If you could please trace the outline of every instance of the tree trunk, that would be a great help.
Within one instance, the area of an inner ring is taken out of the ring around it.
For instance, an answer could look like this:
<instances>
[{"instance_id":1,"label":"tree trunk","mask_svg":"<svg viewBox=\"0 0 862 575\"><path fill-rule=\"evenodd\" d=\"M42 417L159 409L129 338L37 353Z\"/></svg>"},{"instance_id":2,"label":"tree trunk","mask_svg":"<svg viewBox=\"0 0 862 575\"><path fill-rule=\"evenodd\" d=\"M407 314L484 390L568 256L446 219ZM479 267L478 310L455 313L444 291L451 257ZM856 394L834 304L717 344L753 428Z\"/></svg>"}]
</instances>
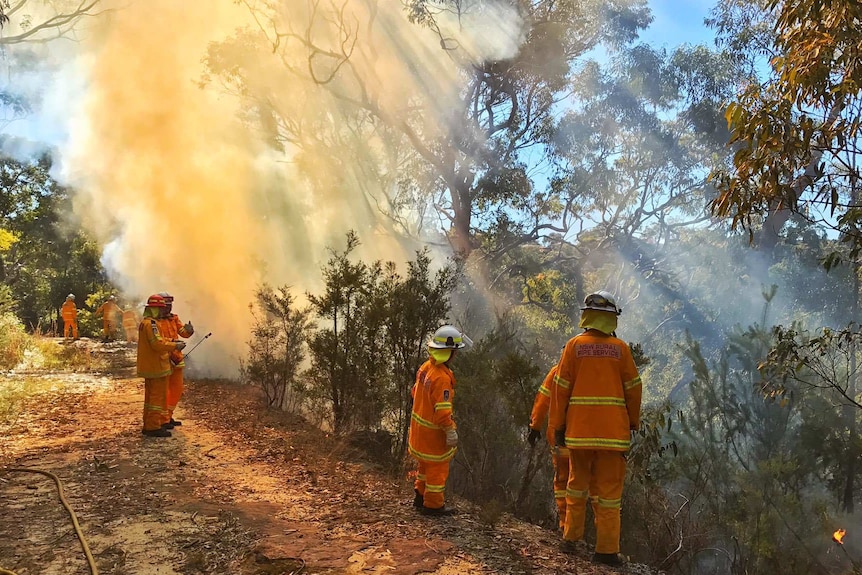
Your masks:
<instances>
[{"instance_id":1,"label":"tree trunk","mask_svg":"<svg viewBox=\"0 0 862 575\"><path fill-rule=\"evenodd\" d=\"M819 165L826 147L825 145L812 149L811 157L803 174L794 181L791 185L793 197L776 199L770 203L769 210L755 244L760 252L771 253L781 239L780 232L784 225L797 207L797 199L801 196L805 189L813 184L820 175ZM832 126L839 118L840 114L844 107L843 100L838 100L833 105L825 121L825 125Z\"/></svg>"},{"instance_id":2,"label":"tree trunk","mask_svg":"<svg viewBox=\"0 0 862 575\"><path fill-rule=\"evenodd\" d=\"M857 453L856 445L858 436L856 419L857 415L857 406L847 404L844 408L844 414L848 431L848 445L845 453L846 459L845 482L842 503L842 509L848 513L853 513L854 507L855 476ZM858 257L852 264L853 277L852 282L850 317L857 318L859 310L858 302L859 298L860 270L860 263ZM855 398L857 387L856 374L857 362L855 341L851 340L849 352L849 371L847 397ZM851 206L858 205L858 192L855 182L851 194Z\"/></svg>"}]
</instances>

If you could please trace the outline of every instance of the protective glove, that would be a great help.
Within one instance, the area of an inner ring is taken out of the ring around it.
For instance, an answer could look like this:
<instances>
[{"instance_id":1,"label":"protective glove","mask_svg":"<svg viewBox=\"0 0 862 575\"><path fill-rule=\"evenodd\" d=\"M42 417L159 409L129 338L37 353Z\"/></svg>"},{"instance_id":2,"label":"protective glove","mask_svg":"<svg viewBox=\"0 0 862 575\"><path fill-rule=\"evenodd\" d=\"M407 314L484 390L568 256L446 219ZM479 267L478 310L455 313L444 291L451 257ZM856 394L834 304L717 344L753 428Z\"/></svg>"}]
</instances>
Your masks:
<instances>
[{"instance_id":1,"label":"protective glove","mask_svg":"<svg viewBox=\"0 0 862 575\"><path fill-rule=\"evenodd\" d=\"M555 445L559 447L566 447L565 436L565 428L560 429L556 429L554 434L555 440Z\"/></svg>"},{"instance_id":2,"label":"protective glove","mask_svg":"<svg viewBox=\"0 0 862 575\"><path fill-rule=\"evenodd\" d=\"M182 350L187 346L186 342L182 341L177 341L175 342L174 342L176 351L177 350Z\"/></svg>"},{"instance_id":3,"label":"protective glove","mask_svg":"<svg viewBox=\"0 0 862 575\"><path fill-rule=\"evenodd\" d=\"M458 442L458 437L456 429L454 428L446 430L446 447L453 447L457 446Z\"/></svg>"},{"instance_id":4,"label":"protective glove","mask_svg":"<svg viewBox=\"0 0 862 575\"><path fill-rule=\"evenodd\" d=\"M531 447L535 447L536 443L541 437L541 431L530 428L527 440Z\"/></svg>"},{"instance_id":5,"label":"protective glove","mask_svg":"<svg viewBox=\"0 0 862 575\"><path fill-rule=\"evenodd\" d=\"M190 336L194 333L194 329L191 322L189 321L183 326L185 331L189 333Z\"/></svg>"}]
</instances>

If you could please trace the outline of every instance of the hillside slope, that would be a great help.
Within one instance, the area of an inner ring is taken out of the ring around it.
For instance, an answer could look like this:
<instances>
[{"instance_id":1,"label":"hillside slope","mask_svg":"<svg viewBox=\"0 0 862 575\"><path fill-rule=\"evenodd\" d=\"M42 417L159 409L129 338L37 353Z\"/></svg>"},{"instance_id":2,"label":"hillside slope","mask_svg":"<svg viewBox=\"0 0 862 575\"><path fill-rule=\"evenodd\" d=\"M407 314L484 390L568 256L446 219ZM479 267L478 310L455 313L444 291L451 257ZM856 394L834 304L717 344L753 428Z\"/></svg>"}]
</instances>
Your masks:
<instances>
[{"instance_id":1,"label":"hillside slope","mask_svg":"<svg viewBox=\"0 0 862 575\"><path fill-rule=\"evenodd\" d=\"M14 423L0 431L0 567L22 575L84 575L90 572L68 516L59 503L53 481L40 475L5 471L6 467L42 468L60 476L102 574L170 575L181 574L389 574L393 575L550 574L564 573L601 574L617 572L591 564L586 557L570 557L557 552L558 536L550 531L504 516L492 526L481 520L481 512L458 500L462 514L444 519L418 516L412 508L412 487L407 479L393 480L358 453L290 414L263 411L256 389L219 382L190 381L177 415L185 424L168 439L153 439L140 436L143 380L132 377L133 351L118 344L99 346L82 341L80 345L94 345L93 352L111 354L118 368L109 374L39 374L57 381L53 388L27 400ZM630 565L625 573L650 573L644 566Z\"/></svg>"}]
</instances>

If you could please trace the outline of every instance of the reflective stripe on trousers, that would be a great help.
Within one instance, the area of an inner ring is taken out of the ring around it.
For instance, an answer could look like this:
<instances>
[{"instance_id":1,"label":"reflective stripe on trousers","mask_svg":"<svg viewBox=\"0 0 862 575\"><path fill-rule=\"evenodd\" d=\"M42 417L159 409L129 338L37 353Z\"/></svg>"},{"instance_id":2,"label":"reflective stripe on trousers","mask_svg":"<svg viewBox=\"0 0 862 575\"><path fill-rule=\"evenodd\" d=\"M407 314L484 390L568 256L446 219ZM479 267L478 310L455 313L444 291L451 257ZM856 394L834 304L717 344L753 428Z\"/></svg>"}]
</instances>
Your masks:
<instances>
[{"instance_id":1,"label":"reflective stripe on trousers","mask_svg":"<svg viewBox=\"0 0 862 575\"><path fill-rule=\"evenodd\" d=\"M567 490L566 522L564 530L564 539L574 541L583 540L585 528L586 502L588 498L594 501L593 508L595 517L597 538L595 552L611 554L619 552L620 528L620 505L625 475L626 461L622 452L603 450L585 450L571 449L570 454L570 469Z\"/></svg>"},{"instance_id":2,"label":"reflective stripe on trousers","mask_svg":"<svg viewBox=\"0 0 862 575\"><path fill-rule=\"evenodd\" d=\"M147 431L160 429L162 423L166 422L165 417L167 414L167 396L168 376L158 378L146 378L144 381L144 391L145 389L143 416L143 429Z\"/></svg>"},{"instance_id":3,"label":"reflective stripe on trousers","mask_svg":"<svg viewBox=\"0 0 862 575\"><path fill-rule=\"evenodd\" d=\"M554 467L554 479L553 483L555 500L558 511L560 528L563 529L565 525L566 513L566 489L568 481L570 465L569 456L569 450L565 448L552 448L552 459Z\"/></svg>"},{"instance_id":4,"label":"reflective stripe on trousers","mask_svg":"<svg viewBox=\"0 0 862 575\"><path fill-rule=\"evenodd\" d=\"M449 461L441 462L430 462L418 460L418 471L416 479L414 483L414 488L423 496L425 508L442 508L444 505L444 497L445 485L449 472Z\"/></svg>"}]
</instances>

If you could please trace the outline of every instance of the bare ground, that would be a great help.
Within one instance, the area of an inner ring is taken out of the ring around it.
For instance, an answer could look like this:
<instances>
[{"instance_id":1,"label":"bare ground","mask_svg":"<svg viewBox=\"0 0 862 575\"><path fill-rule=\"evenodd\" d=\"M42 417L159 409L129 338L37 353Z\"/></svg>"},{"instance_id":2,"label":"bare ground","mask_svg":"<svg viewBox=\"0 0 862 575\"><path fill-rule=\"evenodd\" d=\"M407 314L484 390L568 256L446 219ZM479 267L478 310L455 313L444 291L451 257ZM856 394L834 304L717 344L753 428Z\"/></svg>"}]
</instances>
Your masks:
<instances>
[{"instance_id":1,"label":"bare ground","mask_svg":"<svg viewBox=\"0 0 862 575\"><path fill-rule=\"evenodd\" d=\"M444 519L418 516L412 508L412 488L406 477L394 479L359 454L293 415L264 410L256 389L222 382L190 381L176 416L185 423L168 439L145 438L140 434L143 391L142 379L132 377L132 352L121 344L94 345L92 353L108 355L113 365L109 374L44 374L58 383L27 401L13 424L0 427L0 567L20 575L87 575L90 571L69 517L58 500L54 482L40 475L6 471L12 467L40 468L59 475L102 574L120 575L233 574L243 575L358 574L378 575L583 574L614 573L589 563L587 556L567 556L557 552L558 536L552 532L505 516L491 527L467 503L456 502L462 514ZM648 572L632 565L628 572Z\"/></svg>"}]
</instances>

